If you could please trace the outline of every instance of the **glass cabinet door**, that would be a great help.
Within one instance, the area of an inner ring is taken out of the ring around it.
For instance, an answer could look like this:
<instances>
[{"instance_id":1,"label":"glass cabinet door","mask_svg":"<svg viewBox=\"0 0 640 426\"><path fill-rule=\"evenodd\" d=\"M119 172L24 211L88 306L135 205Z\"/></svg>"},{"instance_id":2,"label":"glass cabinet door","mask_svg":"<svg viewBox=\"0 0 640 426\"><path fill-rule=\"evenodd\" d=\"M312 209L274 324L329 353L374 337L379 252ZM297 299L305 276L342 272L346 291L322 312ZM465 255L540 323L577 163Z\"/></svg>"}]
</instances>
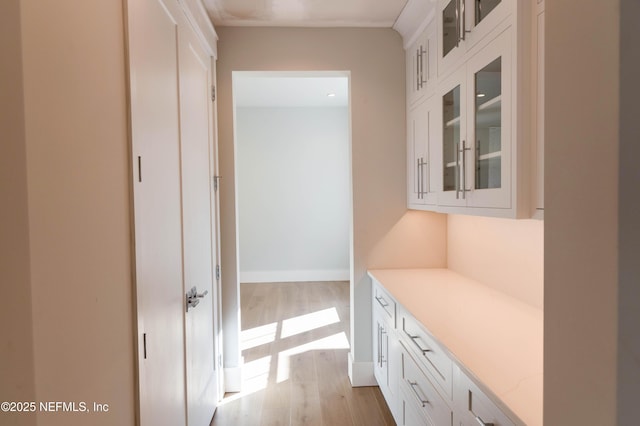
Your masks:
<instances>
[{"instance_id":1,"label":"glass cabinet door","mask_svg":"<svg viewBox=\"0 0 640 426\"><path fill-rule=\"evenodd\" d=\"M457 191L460 187L459 179L460 171L460 163L459 154L461 135L461 87L458 85L442 97L443 125L443 191Z\"/></svg>"},{"instance_id":2,"label":"glass cabinet door","mask_svg":"<svg viewBox=\"0 0 640 426\"><path fill-rule=\"evenodd\" d=\"M487 15L501 3L501 0L474 0L475 4L474 11L475 16L474 25L478 25Z\"/></svg>"},{"instance_id":3,"label":"glass cabinet door","mask_svg":"<svg viewBox=\"0 0 640 426\"><path fill-rule=\"evenodd\" d=\"M476 140L475 151L475 189L482 189L501 188L502 184L502 143L501 139L502 121L502 95L501 91L502 75L502 58L499 57L474 74L475 99L475 134Z\"/></svg>"},{"instance_id":4,"label":"glass cabinet door","mask_svg":"<svg viewBox=\"0 0 640 426\"><path fill-rule=\"evenodd\" d=\"M445 57L453 49L458 46L459 40L459 0L452 0L442 9L442 57Z\"/></svg>"}]
</instances>

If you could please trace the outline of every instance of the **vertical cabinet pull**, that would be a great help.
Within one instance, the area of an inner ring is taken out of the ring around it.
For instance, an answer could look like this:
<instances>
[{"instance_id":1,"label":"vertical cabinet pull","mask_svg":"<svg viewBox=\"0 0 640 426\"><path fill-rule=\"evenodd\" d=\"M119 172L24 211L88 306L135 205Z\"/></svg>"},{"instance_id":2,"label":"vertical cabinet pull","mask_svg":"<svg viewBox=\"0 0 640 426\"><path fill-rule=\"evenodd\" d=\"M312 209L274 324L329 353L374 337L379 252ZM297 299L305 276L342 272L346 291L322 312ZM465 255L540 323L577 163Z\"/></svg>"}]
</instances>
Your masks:
<instances>
[{"instance_id":1,"label":"vertical cabinet pull","mask_svg":"<svg viewBox=\"0 0 640 426\"><path fill-rule=\"evenodd\" d=\"M456 34L457 34L456 41L456 47L459 47L460 39L460 1L462 0L454 0L455 2L455 14Z\"/></svg>"},{"instance_id":2,"label":"vertical cabinet pull","mask_svg":"<svg viewBox=\"0 0 640 426\"><path fill-rule=\"evenodd\" d=\"M455 183L456 195L456 199L459 199L460 189L460 149L456 147L456 152L455 173Z\"/></svg>"},{"instance_id":3,"label":"vertical cabinet pull","mask_svg":"<svg viewBox=\"0 0 640 426\"><path fill-rule=\"evenodd\" d=\"M425 78L424 69L424 64L426 53L426 51L422 45L421 44L418 50L418 54L419 72L417 82L418 80L418 88L421 89L423 88L425 83L427 82ZM428 79L428 74L427 77Z\"/></svg>"},{"instance_id":4,"label":"vertical cabinet pull","mask_svg":"<svg viewBox=\"0 0 640 426\"><path fill-rule=\"evenodd\" d=\"M420 90L420 49L416 49L416 92Z\"/></svg>"},{"instance_id":5,"label":"vertical cabinet pull","mask_svg":"<svg viewBox=\"0 0 640 426\"><path fill-rule=\"evenodd\" d=\"M417 158L416 161L416 170L417 190L417 195L418 199L422 199L422 195L421 180L422 182L421 175L421 158Z\"/></svg>"},{"instance_id":6,"label":"vertical cabinet pull","mask_svg":"<svg viewBox=\"0 0 640 426\"><path fill-rule=\"evenodd\" d=\"M469 151L471 148L466 147L466 142L464 139L462 142L462 148L458 152L456 158L456 166L459 166L460 153L462 157L462 189L460 189L459 183L456 187L456 198L459 198L458 193L462 192L463 199L466 199L466 192L471 191L467 187L466 181L467 173L466 168L467 170L466 163L466 151ZM459 176L459 172L458 170L457 176Z\"/></svg>"},{"instance_id":7,"label":"vertical cabinet pull","mask_svg":"<svg viewBox=\"0 0 640 426\"><path fill-rule=\"evenodd\" d=\"M418 392L416 388L420 388L417 382L413 382L407 379L408 384L409 384L412 391L416 398L422 406L423 407L424 407L430 402L426 399L423 399Z\"/></svg>"},{"instance_id":8,"label":"vertical cabinet pull","mask_svg":"<svg viewBox=\"0 0 640 426\"><path fill-rule=\"evenodd\" d=\"M467 0L460 0L461 8L460 12L461 16L461 26L460 24L461 29L461 33L460 37L462 41L466 41L466 20L465 1Z\"/></svg>"},{"instance_id":9,"label":"vertical cabinet pull","mask_svg":"<svg viewBox=\"0 0 640 426\"><path fill-rule=\"evenodd\" d=\"M418 195L418 199L424 199L424 195L428 193L428 190L425 189L426 185L424 179L424 168L427 164L423 157L417 158L417 165Z\"/></svg>"},{"instance_id":10,"label":"vertical cabinet pull","mask_svg":"<svg viewBox=\"0 0 640 426\"><path fill-rule=\"evenodd\" d=\"M381 365L380 361L380 357L382 354L382 349L380 349L380 324L378 324L378 360L378 365Z\"/></svg>"}]
</instances>

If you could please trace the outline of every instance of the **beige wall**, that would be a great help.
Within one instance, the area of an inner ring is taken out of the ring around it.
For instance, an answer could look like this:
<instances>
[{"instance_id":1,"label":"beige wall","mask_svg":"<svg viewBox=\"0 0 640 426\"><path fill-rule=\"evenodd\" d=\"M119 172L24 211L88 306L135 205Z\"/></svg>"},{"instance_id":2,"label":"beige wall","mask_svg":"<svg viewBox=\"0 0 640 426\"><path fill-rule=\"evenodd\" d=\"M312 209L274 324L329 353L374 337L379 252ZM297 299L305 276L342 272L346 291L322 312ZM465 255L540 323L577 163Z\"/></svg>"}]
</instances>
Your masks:
<instances>
[{"instance_id":1,"label":"beige wall","mask_svg":"<svg viewBox=\"0 0 640 426\"><path fill-rule=\"evenodd\" d=\"M375 243L369 253L367 267L371 269L410 268L434 268L447 267L447 215L430 212L426 212L414 210L407 210L400 220L393 225L384 236Z\"/></svg>"},{"instance_id":2,"label":"beige wall","mask_svg":"<svg viewBox=\"0 0 640 426\"><path fill-rule=\"evenodd\" d=\"M547 1L546 10L546 41L545 140L545 354L544 418L547 425L616 425L616 386L618 257L618 194L619 6L619 1L604 2L596 0ZM637 199L637 183L629 197Z\"/></svg>"},{"instance_id":3,"label":"beige wall","mask_svg":"<svg viewBox=\"0 0 640 426\"><path fill-rule=\"evenodd\" d=\"M0 58L0 130L0 235L0 401L35 401L35 390L30 276L29 263L29 237L27 207L27 180L24 123L24 114L19 0L3 0L0 4ZM35 414L0 412L0 424L21 426L35 425L36 418Z\"/></svg>"},{"instance_id":4,"label":"beige wall","mask_svg":"<svg viewBox=\"0 0 640 426\"><path fill-rule=\"evenodd\" d=\"M543 277L544 253L543 240L544 222L539 220L517 220L457 215L448 215L448 237L447 252L448 268L512 296L541 309L543 305L544 282Z\"/></svg>"},{"instance_id":5,"label":"beige wall","mask_svg":"<svg viewBox=\"0 0 640 426\"><path fill-rule=\"evenodd\" d=\"M38 425L133 425L135 420L134 365L131 262L130 258L129 179L125 79L123 13L121 2L109 0L79 2L74 0L50 1L21 0L21 20L17 16L14 1L2 5L3 67L13 61L6 61L4 54L15 60L8 75L13 86L8 99L3 95L0 103L4 119L8 101L14 106L8 144L2 143L2 183L6 173L13 184L10 188L2 187L3 200L11 202L11 210L2 212L2 326L14 325L9 335L2 334L2 361L10 362L9 386L2 380L2 397L11 400L60 401L110 404L106 414L38 413ZM24 92L21 94L19 52L15 43L21 32ZM24 135L21 130L20 104L24 101ZM18 331L24 331L23 339L6 342ZM14 44L5 46L5 31L9 32ZM9 239L4 238L6 225L11 226ZM24 375L22 384L16 380L15 374ZM5 269L4 262L10 262L10 268Z\"/></svg>"},{"instance_id":6,"label":"beige wall","mask_svg":"<svg viewBox=\"0 0 640 426\"><path fill-rule=\"evenodd\" d=\"M640 156L640 123L637 104L640 94L640 83L638 79L640 72L640 33L637 27L637 18L640 14L640 3L636 0L621 0L621 62L620 87L625 89L620 92L620 117L619 192L620 196L619 229L619 249L618 328L617 421L619 425L635 425L638 421L638 405L637 398L640 393L640 331L638 327L640 323L640 261L640 227L638 223L640 212L640 194L637 189L640 182L640 168L637 163Z\"/></svg>"},{"instance_id":7,"label":"beige wall","mask_svg":"<svg viewBox=\"0 0 640 426\"><path fill-rule=\"evenodd\" d=\"M401 240L392 238L389 248L378 244L402 218L406 211L404 53L400 36L391 29L322 29L244 28L222 27L217 29L220 38L218 67L220 168L223 177L221 190L222 222L223 304L225 310L225 361L228 368L236 367L239 363L237 342L233 342L231 334L238 330L238 307L235 209L234 186L233 115L232 107L231 72L258 70L335 70L351 72L352 130L353 242L352 265L354 272L352 295L352 351L356 362L371 362L371 325L370 282L366 277L366 268L372 266L371 255L375 248L375 259L382 259L403 249ZM414 267L444 266L444 255L429 255L445 251L444 231L434 232L434 240L423 239ZM413 219L424 220L424 227L441 229L446 219L422 213ZM392 263L377 260L375 266L395 267Z\"/></svg>"}]
</instances>

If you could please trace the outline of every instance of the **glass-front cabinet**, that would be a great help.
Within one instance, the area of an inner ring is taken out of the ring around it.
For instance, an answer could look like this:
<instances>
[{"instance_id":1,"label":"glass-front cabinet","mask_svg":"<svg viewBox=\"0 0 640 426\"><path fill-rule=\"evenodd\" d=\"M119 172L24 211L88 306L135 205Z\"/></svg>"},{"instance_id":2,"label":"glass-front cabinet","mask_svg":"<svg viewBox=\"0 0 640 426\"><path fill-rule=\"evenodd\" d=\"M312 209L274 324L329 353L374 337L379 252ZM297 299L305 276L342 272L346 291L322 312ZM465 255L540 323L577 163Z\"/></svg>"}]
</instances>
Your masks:
<instances>
[{"instance_id":1,"label":"glass-front cabinet","mask_svg":"<svg viewBox=\"0 0 640 426\"><path fill-rule=\"evenodd\" d=\"M439 93L442 114L441 121L442 186L438 204L445 206L462 206L484 208L511 208L511 144L514 139L511 134L511 74L510 31L507 30L474 56L458 71L445 80Z\"/></svg>"},{"instance_id":2,"label":"glass-front cabinet","mask_svg":"<svg viewBox=\"0 0 640 426\"><path fill-rule=\"evenodd\" d=\"M511 6L516 0L439 0L438 21L439 54L438 58L442 65L439 69L440 75L448 72L469 51L474 49L479 42L493 30L509 15Z\"/></svg>"},{"instance_id":3,"label":"glass-front cabinet","mask_svg":"<svg viewBox=\"0 0 640 426\"><path fill-rule=\"evenodd\" d=\"M466 91L466 73L464 69L454 74L442 84L439 99L441 115L439 122L441 133L442 188L438 201L440 205L461 206L466 204L464 186L463 159L460 155L464 153L462 149L466 142L464 138L466 134L466 124L467 116L465 95Z\"/></svg>"}]
</instances>

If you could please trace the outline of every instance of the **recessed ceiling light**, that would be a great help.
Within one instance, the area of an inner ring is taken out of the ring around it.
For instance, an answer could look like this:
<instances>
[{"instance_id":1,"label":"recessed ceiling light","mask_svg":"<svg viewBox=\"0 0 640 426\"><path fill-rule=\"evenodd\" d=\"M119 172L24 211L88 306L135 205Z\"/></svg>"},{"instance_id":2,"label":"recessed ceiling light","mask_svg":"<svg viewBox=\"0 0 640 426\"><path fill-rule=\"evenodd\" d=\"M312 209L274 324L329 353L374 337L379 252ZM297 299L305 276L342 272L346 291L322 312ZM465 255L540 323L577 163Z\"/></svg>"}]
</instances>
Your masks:
<instances>
[{"instance_id":1,"label":"recessed ceiling light","mask_svg":"<svg viewBox=\"0 0 640 426\"><path fill-rule=\"evenodd\" d=\"M334 97L337 95L334 93L329 93L328 92L327 97Z\"/></svg>"},{"instance_id":2,"label":"recessed ceiling light","mask_svg":"<svg viewBox=\"0 0 640 426\"><path fill-rule=\"evenodd\" d=\"M478 93L477 96L479 98L480 98L487 96L483 93Z\"/></svg>"}]
</instances>

